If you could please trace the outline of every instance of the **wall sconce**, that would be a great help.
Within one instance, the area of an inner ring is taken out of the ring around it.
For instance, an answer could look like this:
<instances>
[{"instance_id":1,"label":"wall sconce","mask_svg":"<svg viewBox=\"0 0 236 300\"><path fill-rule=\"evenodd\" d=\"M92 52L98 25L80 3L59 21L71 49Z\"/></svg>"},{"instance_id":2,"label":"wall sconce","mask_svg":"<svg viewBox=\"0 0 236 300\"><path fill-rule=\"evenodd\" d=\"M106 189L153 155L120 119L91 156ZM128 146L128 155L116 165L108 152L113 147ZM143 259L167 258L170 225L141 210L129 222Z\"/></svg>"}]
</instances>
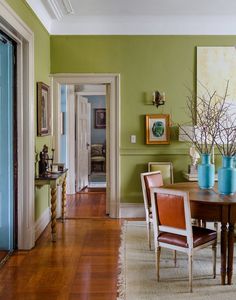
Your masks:
<instances>
[{"instance_id":1,"label":"wall sconce","mask_svg":"<svg viewBox=\"0 0 236 300\"><path fill-rule=\"evenodd\" d=\"M155 104L158 109L158 106L166 104L165 103L165 95L164 91L162 94L158 91L154 91L152 95L153 95L153 97L152 102L154 106Z\"/></svg>"}]
</instances>

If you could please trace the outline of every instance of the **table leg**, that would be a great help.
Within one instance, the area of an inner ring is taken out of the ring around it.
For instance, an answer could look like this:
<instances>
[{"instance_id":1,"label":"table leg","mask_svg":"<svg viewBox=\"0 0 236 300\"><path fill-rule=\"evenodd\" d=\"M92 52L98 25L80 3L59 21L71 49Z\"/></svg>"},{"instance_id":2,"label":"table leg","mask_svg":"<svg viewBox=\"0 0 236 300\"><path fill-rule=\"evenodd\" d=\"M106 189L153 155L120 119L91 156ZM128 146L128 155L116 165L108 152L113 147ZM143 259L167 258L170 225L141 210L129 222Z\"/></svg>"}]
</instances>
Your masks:
<instances>
[{"instance_id":1,"label":"table leg","mask_svg":"<svg viewBox=\"0 0 236 300\"><path fill-rule=\"evenodd\" d=\"M62 184L62 221L63 223L65 219L66 209L66 175L65 177Z\"/></svg>"},{"instance_id":2,"label":"table leg","mask_svg":"<svg viewBox=\"0 0 236 300\"><path fill-rule=\"evenodd\" d=\"M232 283L233 265L233 261L234 243L234 224L230 223L229 225L228 242L228 257L227 272L228 282L227 282L230 286Z\"/></svg>"},{"instance_id":3,"label":"table leg","mask_svg":"<svg viewBox=\"0 0 236 300\"><path fill-rule=\"evenodd\" d=\"M223 223L222 221L221 226L221 284L224 285L225 285L226 275L226 259L227 241L227 230L226 223Z\"/></svg>"},{"instance_id":4,"label":"table leg","mask_svg":"<svg viewBox=\"0 0 236 300\"><path fill-rule=\"evenodd\" d=\"M55 242L56 240L56 187L51 187L51 227L52 241Z\"/></svg>"}]
</instances>

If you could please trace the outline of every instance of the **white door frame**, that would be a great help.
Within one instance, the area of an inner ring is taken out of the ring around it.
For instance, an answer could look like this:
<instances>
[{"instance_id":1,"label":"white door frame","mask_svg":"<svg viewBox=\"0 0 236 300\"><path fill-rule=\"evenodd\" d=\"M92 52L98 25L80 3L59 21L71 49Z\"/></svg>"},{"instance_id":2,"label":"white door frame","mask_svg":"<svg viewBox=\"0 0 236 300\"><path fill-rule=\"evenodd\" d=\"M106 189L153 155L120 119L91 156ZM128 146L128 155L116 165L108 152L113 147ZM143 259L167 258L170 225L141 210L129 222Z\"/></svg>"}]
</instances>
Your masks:
<instances>
[{"instance_id":1,"label":"white door frame","mask_svg":"<svg viewBox=\"0 0 236 300\"><path fill-rule=\"evenodd\" d=\"M35 127L34 123L35 119L34 102L34 35L30 28L25 24L8 4L5 0L0 0L0 16L3 21L0 22L0 28L16 41L17 45L17 123L18 131L17 135L18 141L18 193L17 197L18 201L17 207L18 211L18 237L17 237L19 249L31 249L35 244L34 191L34 167L35 159L34 155L35 147Z\"/></svg>"},{"instance_id":2,"label":"white door frame","mask_svg":"<svg viewBox=\"0 0 236 300\"><path fill-rule=\"evenodd\" d=\"M107 185L109 200L109 214L111 218L119 218L120 194L120 155L119 151L120 139L119 135L120 129L120 74L78 74L63 73L61 74L51 74L51 82L53 102L53 133L55 140L55 148L59 150L55 154L55 159L59 161L60 155L60 125L61 120L60 115L61 98L60 89L61 85L65 84L69 85L74 84L106 84L110 85L111 94L110 97L110 101L107 105L109 117L108 120L113 120L106 125L109 126L109 141L107 141L107 146L110 150L110 162L108 171L108 180Z\"/></svg>"}]
</instances>

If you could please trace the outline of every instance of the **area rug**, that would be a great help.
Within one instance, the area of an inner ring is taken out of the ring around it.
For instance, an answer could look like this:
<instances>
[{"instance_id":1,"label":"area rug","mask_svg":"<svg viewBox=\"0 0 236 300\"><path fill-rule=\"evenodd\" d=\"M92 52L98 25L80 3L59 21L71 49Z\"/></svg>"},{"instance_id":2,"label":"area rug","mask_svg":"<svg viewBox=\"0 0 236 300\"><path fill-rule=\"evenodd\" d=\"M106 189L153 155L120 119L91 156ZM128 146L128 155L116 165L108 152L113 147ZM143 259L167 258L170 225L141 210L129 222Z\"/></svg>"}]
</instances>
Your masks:
<instances>
[{"instance_id":1,"label":"area rug","mask_svg":"<svg viewBox=\"0 0 236 300\"><path fill-rule=\"evenodd\" d=\"M154 250L150 251L148 247L145 222L139 221L126 221L122 229L121 244L119 258L119 263L120 269L118 281L118 295L117 300L182 300L189 299L230 300L236 298L236 275L233 276L233 284L222 286L220 283L220 250L218 244L217 255L217 274L216 279L213 279L212 272L212 253L211 248L201 250L194 256L193 265L193 293L189 293L188 288L188 258L186 254L177 253L177 267L174 267L173 252L165 249L164 248L161 255L160 282L156 281L155 260ZM236 273L236 265L234 262L234 269Z\"/></svg>"}]
</instances>

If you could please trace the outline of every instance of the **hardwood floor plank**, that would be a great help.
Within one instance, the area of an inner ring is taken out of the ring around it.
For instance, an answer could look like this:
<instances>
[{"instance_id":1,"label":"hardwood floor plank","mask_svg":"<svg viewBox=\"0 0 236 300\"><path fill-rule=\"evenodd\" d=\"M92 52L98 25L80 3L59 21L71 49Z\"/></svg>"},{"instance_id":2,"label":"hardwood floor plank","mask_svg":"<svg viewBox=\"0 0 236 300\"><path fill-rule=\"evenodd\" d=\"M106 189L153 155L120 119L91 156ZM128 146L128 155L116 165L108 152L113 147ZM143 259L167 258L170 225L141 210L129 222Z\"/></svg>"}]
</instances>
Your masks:
<instances>
[{"instance_id":1,"label":"hardwood floor plank","mask_svg":"<svg viewBox=\"0 0 236 300\"><path fill-rule=\"evenodd\" d=\"M118 251L120 243L120 233L122 224L121 220L110 219L104 216L104 210L105 202L104 193L94 194L90 195L80 196L76 195L67 209L69 216L74 216L74 219L66 219L64 224L57 220L58 238L56 243L51 243L50 224L46 229L36 243L35 248L30 251L15 251L12 256L0 270L0 300L68 300L75 299L82 300L86 299L91 300L116 300L116 291L118 267ZM91 214L89 218L83 218L83 216ZM97 207L93 207L95 202ZM75 206L79 206L79 211Z\"/></svg>"}]
</instances>

